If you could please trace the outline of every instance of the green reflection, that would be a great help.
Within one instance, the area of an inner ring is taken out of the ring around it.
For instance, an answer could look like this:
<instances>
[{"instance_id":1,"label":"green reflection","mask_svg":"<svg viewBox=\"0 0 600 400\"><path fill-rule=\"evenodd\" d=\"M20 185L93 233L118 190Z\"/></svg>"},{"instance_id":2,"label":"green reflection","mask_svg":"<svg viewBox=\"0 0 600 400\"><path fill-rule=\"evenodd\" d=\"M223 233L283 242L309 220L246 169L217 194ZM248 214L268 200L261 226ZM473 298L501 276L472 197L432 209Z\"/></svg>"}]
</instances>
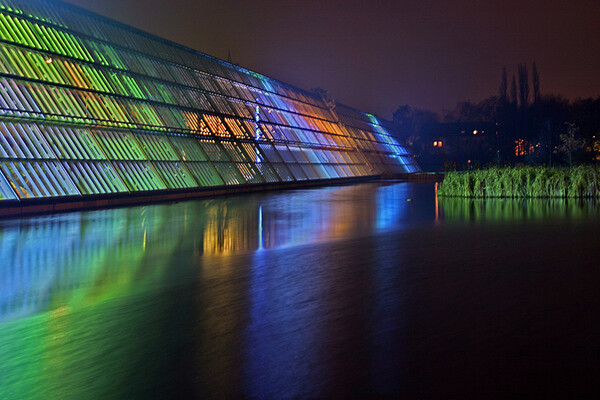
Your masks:
<instances>
[{"instance_id":1,"label":"green reflection","mask_svg":"<svg viewBox=\"0 0 600 400\"><path fill-rule=\"evenodd\" d=\"M162 376L161 363L146 362L145 358L163 357L165 352L172 352L178 335L156 336L165 320L172 319L174 314L168 302L157 303L156 298L179 282L189 278L173 259L176 249L185 239L186 213L180 214L175 207L161 207L123 209L23 220L12 226L7 222L0 232L1 252L6 263L0 267L0 282L2 286L0 303L0 399L41 399L128 398L129 392L154 387ZM135 381L135 390L129 383Z\"/></svg>"},{"instance_id":2,"label":"green reflection","mask_svg":"<svg viewBox=\"0 0 600 400\"><path fill-rule=\"evenodd\" d=\"M480 199L449 197L438 197L439 210L444 219L448 221L459 221L463 220L480 221L514 221L535 220L570 217L575 218L597 217L600 208L598 201L587 199L548 199L540 198L506 199L496 198Z\"/></svg>"},{"instance_id":3,"label":"green reflection","mask_svg":"<svg viewBox=\"0 0 600 400\"><path fill-rule=\"evenodd\" d=\"M189 378L171 375L181 373L180 367L167 364L192 357L195 370L190 372L189 382L211 382L211 390L226 395L229 373L237 373L239 361L231 358L231 352L244 323L243 309L228 309L233 304L243 304L246 288L245 271L235 267L241 258L271 250L364 235L397 224L407 202L395 207L386 205L404 196L405 184L389 185L366 184L353 186L292 191L269 196L248 196L169 204L74 213L0 221L0 387L0 399L20 399L148 398L156 395L153 391ZM384 214L378 211L379 207L388 209Z\"/></svg>"}]
</instances>

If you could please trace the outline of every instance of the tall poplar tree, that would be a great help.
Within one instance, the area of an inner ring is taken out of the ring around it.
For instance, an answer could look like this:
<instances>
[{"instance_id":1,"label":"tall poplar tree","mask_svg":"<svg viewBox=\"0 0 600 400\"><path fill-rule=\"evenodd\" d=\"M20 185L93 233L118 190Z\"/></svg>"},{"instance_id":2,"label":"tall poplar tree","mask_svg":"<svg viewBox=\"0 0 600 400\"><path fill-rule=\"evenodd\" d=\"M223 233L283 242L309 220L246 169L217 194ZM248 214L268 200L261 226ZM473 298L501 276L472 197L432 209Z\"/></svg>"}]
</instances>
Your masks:
<instances>
[{"instance_id":1,"label":"tall poplar tree","mask_svg":"<svg viewBox=\"0 0 600 400\"><path fill-rule=\"evenodd\" d=\"M519 63L518 68L519 93L519 102L521 107L524 108L528 105L529 101L529 82L528 69L526 63Z\"/></svg>"},{"instance_id":2,"label":"tall poplar tree","mask_svg":"<svg viewBox=\"0 0 600 400\"><path fill-rule=\"evenodd\" d=\"M510 99L511 103L516 105L517 101L517 85L515 75L513 74L511 83L510 94Z\"/></svg>"},{"instance_id":3,"label":"tall poplar tree","mask_svg":"<svg viewBox=\"0 0 600 400\"><path fill-rule=\"evenodd\" d=\"M500 85L499 90L500 99L502 103L506 103L508 99L507 94L508 88L506 67L504 65L502 72L502 77Z\"/></svg>"},{"instance_id":4,"label":"tall poplar tree","mask_svg":"<svg viewBox=\"0 0 600 400\"><path fill-rule=\"evenodd\" d=\"M533 100L534 104L538 105L540 101L540 96L539 79L539 75L537 69L535 61L532 66L532 73L533 95Z\"/></svg>"}]
</instances>

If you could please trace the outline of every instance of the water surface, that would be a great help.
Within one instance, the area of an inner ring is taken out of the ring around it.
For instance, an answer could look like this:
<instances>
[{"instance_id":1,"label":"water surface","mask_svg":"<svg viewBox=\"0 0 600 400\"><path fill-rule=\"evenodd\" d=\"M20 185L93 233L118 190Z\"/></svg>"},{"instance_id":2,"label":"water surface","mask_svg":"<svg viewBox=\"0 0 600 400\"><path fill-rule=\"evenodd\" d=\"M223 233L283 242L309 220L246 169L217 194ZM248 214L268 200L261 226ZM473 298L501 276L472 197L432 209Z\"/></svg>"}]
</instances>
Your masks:
<instances>
[{"instance_id":1,"label":"water surface","mask_svg":"<svg viewBox=\"0 0 600 400\"><path fill-rule=\"evenodd\" d=\"M492 201L436 198L434 184L383 182L64 214L0 221L0 399L300 398L331 397L341 398L454 397L591 396L599 394L600 312L598 245L600 214L596 203L554 200Z\"/></svg>"}]
</instances>

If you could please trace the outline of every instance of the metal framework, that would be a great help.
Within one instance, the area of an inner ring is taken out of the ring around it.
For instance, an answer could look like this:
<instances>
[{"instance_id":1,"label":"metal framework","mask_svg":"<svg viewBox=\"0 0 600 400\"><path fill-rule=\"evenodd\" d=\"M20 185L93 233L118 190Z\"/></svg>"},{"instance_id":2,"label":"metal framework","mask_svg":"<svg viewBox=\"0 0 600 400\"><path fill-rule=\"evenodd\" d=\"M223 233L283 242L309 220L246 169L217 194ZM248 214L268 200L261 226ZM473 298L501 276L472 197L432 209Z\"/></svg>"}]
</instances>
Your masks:
<instances>
[{"instance_id":1,"label":"metal framework","mask_svg":"<svg viewBox=\"0 0 600 400\"><path fill-rule=\"evenodd\" d=\"M0 0L0 205L34 199L86 197L107 195L195 190L200 188L349 178L384 174L417 172L419 168L409 153L390 134L386 123L369 114L339 104L334 107L317 95L151 35L62 2L39 0Z\"/></svg>"}]
</instances>

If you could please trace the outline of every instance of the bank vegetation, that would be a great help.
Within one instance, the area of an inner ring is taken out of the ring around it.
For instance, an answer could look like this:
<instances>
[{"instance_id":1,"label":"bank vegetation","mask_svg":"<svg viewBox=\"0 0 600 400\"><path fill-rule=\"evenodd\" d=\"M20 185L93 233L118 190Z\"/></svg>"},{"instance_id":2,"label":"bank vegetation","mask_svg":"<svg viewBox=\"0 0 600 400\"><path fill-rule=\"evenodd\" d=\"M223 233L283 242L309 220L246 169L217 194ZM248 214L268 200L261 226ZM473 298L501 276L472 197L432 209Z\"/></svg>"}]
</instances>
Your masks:
<instances>
[{"instance_id":1,"label":"bank vegetation","mask_svg":"<svg viewBox=\"0 0 600 400\"><path fill-rule=\"evenodd\" d=\"M491 168L466 172L448 172L443 182L438 185L438 196L480 198L492 197L501 198L600 198L600 168L592 166L578 166L571 168L522 166L518 167Z\"/></svg>"}]
</instances>

